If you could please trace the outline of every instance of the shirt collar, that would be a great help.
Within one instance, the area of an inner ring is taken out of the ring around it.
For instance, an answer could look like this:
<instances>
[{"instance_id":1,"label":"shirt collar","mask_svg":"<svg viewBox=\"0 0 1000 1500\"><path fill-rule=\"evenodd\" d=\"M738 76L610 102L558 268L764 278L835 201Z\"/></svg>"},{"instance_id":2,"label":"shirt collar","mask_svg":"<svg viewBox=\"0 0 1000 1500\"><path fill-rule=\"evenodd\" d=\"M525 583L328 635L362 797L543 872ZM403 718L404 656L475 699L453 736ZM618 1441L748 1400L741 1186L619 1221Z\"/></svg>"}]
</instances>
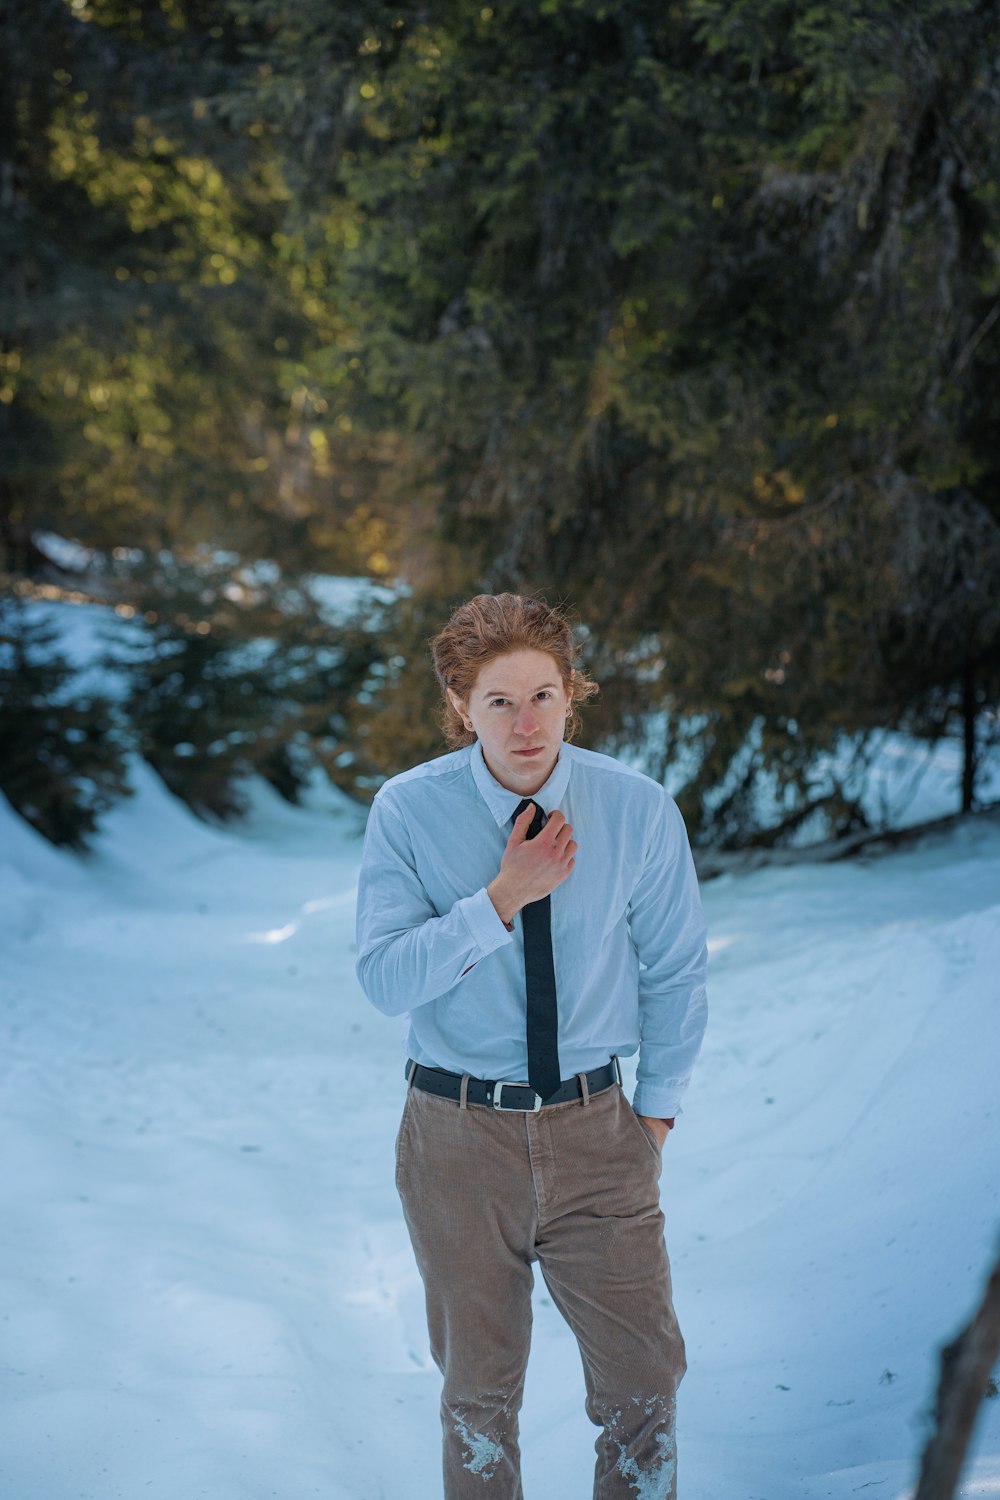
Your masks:
<instances>
[{"instance_id":1,"label":"shirt collar","mask_svg":"<svg viewBox=\"0 0 1000 1500\"><path fill-rule=\"evenodd\" d=\"M521 794L503 787L493 776L486 765L483 755L481 743L478 738L470 748L470 765L477 787L500 828L509 825L516 808L522 799ZM531 799L539 804L546 814L557 808L565 793L570 774L571 746L563 740L557 760L549 777Z\"/></svg>"}]
</instances>

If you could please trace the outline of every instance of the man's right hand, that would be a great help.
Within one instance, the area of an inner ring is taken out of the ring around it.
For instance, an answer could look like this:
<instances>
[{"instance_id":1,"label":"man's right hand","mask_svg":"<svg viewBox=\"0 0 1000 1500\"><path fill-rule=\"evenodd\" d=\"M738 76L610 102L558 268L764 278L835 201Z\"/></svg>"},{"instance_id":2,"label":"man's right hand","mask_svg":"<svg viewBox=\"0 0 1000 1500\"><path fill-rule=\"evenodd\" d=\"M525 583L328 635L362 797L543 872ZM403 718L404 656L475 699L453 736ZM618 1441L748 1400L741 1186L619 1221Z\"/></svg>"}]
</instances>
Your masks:
<instances>
[{"instance_id":1,"label":"man's right hand","mask_svg":"<svg viewBox=\"0 0 1000 1500\"><path fill-rule=\"evenodd\" d=\"M572 871L578 846L572 837L572 827L558 809L552 811L544 828L531 840L526 837L535 811L530 805L516 818L501 861L500 872L486 888L500 919L509 925L515 913L527 904L542 899L566 879Z\"/></svg>"}]
</instances>

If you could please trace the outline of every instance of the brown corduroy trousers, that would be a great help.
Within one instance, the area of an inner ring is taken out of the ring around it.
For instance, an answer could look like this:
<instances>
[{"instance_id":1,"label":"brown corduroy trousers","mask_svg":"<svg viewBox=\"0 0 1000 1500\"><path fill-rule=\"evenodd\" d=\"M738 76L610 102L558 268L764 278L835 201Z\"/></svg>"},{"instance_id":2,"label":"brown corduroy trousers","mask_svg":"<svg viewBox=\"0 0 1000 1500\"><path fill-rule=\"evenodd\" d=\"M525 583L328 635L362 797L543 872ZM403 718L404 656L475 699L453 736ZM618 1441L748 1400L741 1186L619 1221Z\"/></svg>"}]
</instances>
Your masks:
<instances>
[{"instance_id":1,"label":"brown corduroy trousers","mask_svg":"<svg viewBox=\"0 0 1000 1500\"><path fill-rule=\"evenodd\" d=\"M549 1292L577 1338L584 1366L587 1413L599 1429L593 1500L676 1500L675 1396L686 1366L683 1340L675 1317L659 1199L660 1150L617 1084L591 1097L525 1114L454 1102L409 1088L396 1146L396 1182L425 1291L431 1352L444 1377L442 1399L444 1500L523 1500L517 1423L530 1343L532 1264L537 1259Z\"/></svg>"}]
</instances>

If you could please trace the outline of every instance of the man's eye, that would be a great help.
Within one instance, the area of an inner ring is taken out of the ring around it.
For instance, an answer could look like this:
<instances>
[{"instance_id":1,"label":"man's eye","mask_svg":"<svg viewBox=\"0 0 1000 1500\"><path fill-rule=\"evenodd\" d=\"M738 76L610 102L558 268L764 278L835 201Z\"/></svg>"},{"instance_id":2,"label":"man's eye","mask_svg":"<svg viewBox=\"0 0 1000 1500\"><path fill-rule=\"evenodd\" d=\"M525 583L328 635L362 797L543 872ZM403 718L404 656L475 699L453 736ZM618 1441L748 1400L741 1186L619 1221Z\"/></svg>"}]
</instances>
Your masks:
<instances>
[{"instance_id":1,"label":"man's eye","mask_svg":"<svg viewBox=\"0 0 1000 1500\"><path fill-rule=\"evenodd\" d=\"M496 698L493 700L491 700L491 706L494 706L498 704L502 704L506 701L502 698Z\"/></svg>"},{"instance_id":2,"label":"man's eye","mask_svg":"<svg viewBox=\"0 0 1000 1500\"><path fill-rule=\"evenodd\" d=\"M541 690L537 696L541 698L549 698L553 695L547 690Z\"/></svg>"}]
</instances>

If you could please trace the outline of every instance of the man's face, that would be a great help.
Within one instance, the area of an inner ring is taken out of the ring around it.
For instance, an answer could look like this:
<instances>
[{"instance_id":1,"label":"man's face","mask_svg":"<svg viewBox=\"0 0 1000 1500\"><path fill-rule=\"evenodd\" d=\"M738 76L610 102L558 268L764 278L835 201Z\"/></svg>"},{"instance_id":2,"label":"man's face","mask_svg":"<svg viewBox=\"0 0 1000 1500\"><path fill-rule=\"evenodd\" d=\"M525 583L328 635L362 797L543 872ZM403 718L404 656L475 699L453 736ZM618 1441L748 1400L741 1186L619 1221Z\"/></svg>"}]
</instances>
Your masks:
<instances>
[{"instance_id":1,"label":"man's face","mask_svg":"<svg viewBox=\"0 0 1000 1500\"><path fill-rule=\"evenodd\" d=\"M570 701L555 660L548 652L526 649L495 657L481 669L466 704L449 689L449 698L468 728L478 736L487 767L501 785L524 796L531 796L547 779L555 765L562 744Z\"/></svg>"}]
</instances>

